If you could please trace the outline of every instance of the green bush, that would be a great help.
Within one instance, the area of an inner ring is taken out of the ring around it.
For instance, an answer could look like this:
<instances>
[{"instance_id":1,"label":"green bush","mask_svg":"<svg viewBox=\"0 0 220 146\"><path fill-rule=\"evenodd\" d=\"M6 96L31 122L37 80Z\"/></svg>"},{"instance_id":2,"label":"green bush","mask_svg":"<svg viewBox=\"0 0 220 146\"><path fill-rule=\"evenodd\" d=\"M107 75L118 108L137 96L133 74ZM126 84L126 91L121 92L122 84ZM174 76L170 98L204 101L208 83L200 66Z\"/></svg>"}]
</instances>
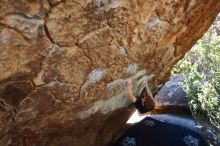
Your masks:
<instances>
[{"instance_id":1,"label":"green bush","mask_svg":"<svg viewBox=\"0 0 220 146\"><path fill-rule=\"evenodd\" d=\"M220 129L220 37L215 37L211 40L204 37L199 41L185 57L185 58L178 63L175 67L173 71L174 74L184 74L186 78L186 83L184 87L189 103L191 109L193 114L198 117L207 119L218 129Z\"/></svg>"}]
</instances>

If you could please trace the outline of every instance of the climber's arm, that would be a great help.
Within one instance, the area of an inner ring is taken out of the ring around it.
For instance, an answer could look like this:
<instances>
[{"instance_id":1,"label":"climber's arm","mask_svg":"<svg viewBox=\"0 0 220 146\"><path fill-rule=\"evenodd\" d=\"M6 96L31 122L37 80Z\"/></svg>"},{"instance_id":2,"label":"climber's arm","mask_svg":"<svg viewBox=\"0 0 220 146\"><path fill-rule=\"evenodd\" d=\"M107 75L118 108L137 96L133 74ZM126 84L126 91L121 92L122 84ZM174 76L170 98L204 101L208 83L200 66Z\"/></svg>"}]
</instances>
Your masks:
<instances>
[{"instance_id":1,"label":"climber's arm","mask_svg":"<svg viewBox=\"0 0 220 146\"><path fill-rule=\"evenodd\" d=\"M132 80L130 79L128 79L127 84L128 91L128 95L131 101L134 103L136 102L137 98L133 95L132 90Z\"/></svg>"},{"instance_id":2,"label":"climber's arm","mask_svg":"<svg viewBox=\"0 0 220 146\"><path fill-rule=\"evenodd\" d=\"M147 91L148 94L153 101L153 95L148 85L148 83L146 83L145 87Z\"/></svg>"}]
</instances>

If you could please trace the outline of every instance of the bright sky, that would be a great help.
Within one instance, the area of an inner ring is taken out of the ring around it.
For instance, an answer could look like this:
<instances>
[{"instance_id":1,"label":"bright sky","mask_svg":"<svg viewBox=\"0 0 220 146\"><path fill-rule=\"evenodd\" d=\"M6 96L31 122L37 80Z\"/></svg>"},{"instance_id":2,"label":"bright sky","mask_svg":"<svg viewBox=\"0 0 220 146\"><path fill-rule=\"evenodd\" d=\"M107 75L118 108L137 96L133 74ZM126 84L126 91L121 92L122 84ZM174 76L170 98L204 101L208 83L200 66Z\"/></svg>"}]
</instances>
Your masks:
<instances>
[{"instance_id":1,"label":"bright sky","mask_svg":"<svg viewBox=\"0 0 220 146\"><path fill-rule=\"evenodd\" d=\"M128 120L127 123L128 124L136 123L140 121L146 117L147 115L146 114L142 114L138 113L137 109Z\"/></svg>"}]
</instances>

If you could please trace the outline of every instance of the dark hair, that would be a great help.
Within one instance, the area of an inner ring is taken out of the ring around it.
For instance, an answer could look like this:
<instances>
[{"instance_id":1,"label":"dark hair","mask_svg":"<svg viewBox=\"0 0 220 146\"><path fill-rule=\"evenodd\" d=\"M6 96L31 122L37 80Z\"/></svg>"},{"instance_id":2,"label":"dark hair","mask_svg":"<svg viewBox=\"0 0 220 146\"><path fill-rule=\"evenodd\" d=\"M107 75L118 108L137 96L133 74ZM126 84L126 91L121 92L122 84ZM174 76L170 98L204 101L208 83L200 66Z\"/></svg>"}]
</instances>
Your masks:
<instances>
[{"instance_id":1,"label":"dark hair","mask_svg":"<svg viewBox=\"0 0 220 146\"><path fill-rule=\"evenodd\" d=\"M148 94L145 88L143 89L142 90L142 91L139 97L140 99L148 96Z\"/></svg>"},{"instance_id":2,"label":"dark hair","mask_svg":"<svg viewBox=\"0 0 220 146\"><path fill-rule=\"evenodd\" d=\"M144 105L145 109L151 110L154 109L155 105L155 104L154 100L151 99L148 94L145 88L144 88L141 93L139 97L139 99L145 98L145 107Z\"/></svg>"}]
</instances>

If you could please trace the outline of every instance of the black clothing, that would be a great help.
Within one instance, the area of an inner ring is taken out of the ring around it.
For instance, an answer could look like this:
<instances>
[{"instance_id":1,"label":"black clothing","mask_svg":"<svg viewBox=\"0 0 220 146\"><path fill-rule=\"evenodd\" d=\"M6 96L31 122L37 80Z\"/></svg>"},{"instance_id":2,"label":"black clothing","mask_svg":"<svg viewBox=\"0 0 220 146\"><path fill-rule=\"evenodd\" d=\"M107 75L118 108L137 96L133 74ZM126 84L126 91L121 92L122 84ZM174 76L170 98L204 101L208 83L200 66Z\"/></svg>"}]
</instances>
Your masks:
<instances>
[{"instance_id":1,"label":"black clothing","mask_svg":"<svg viewBox=\"0 0 220 146\"><path fill-rule=\"evenodd\" d=\"M142 103L141 99L137 99L134 103L135 106L138 111L142 114L146 113L147 112L151 110L145 108L142 104Z\"/></svg>"}]
</instances>

